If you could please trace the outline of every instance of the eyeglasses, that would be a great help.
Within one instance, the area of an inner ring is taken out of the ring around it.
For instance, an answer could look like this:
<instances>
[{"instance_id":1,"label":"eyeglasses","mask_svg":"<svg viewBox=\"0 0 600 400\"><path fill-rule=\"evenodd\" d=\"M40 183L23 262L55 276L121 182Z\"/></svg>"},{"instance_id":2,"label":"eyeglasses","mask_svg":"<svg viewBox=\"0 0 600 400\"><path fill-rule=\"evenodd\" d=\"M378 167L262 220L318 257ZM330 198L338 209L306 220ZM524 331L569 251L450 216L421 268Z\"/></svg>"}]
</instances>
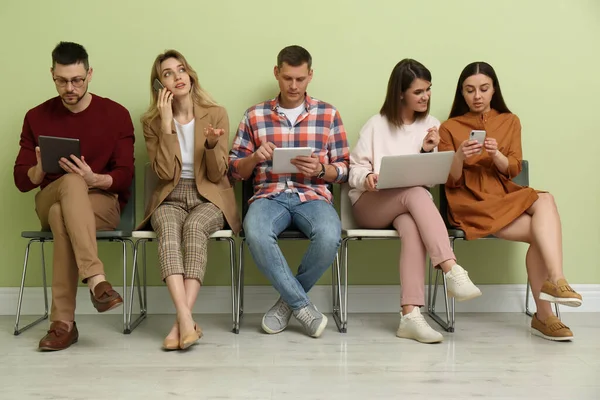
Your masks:
<instances>
[{"instance_id":1,"label":"eyeglasses","mask_svg":"<svg viewBox=\"0 0 600 400\"><path fill-rule=\"evenodd\" d=\"M85 77L76 77L69 80L62 78L63 77L53 78L53 79L57 87L65 87L70 83L71 83L73 87L78 88L82 87L84 83L87 78L87 74Z\"/></svg>"}]
</instances>

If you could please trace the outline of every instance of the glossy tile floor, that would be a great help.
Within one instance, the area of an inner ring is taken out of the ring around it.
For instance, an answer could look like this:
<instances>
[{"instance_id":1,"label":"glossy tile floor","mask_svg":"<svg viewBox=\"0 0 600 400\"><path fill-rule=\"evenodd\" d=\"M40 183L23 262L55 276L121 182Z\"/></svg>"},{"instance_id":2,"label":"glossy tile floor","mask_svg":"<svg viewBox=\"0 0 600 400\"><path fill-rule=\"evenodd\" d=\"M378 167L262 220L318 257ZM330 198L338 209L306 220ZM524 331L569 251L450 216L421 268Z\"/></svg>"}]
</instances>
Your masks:
<instances>
[{"instance_id":1,"label":"glossy tile floor","mask_svg":"<svg viewBox=\"0 0 600 400\"><path fill-rule=\"evenodd\" d=\"M120 334L119 316L88 315L77 317L81 340L66 351L40 354L35 347L47 328L45 322L17 337L12 336L13 317L0 316L0 399L328 399L560 399L564 400L600 399L600 314L563 313L564 321L575 331L576 341L569 343L554 343L529 335L529 318L522 314L457 314L457 332L445 335L443 344L427 345L394 337L399 316L391 314L351 314L348 334L338 334L331 318L322 339L312 339L303 334L296 322L285 332L272 336L260 333L260 315L245 315L240 335L231 334L229 315L196 315L197 319L206 334L200 343L185 352L162 352L160 345L173 320L171 315L152 315L130 335Z\"/></svg>"}]
</instances>

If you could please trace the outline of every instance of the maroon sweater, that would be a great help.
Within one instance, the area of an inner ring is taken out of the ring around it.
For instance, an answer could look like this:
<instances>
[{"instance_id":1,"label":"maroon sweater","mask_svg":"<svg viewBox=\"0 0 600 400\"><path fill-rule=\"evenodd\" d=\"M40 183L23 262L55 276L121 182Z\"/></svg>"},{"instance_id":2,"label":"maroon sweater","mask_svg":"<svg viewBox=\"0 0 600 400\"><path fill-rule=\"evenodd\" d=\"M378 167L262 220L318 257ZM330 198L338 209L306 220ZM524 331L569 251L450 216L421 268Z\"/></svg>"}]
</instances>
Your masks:
<instances>
[{"instance_id":1,"label":"maroon sweater","mask_svg":"<svg viewBox=\"0 0 600 400\"><path fill-rule=\"evenodd\" d=\"M37 163L35 153L39 136L55 136L79 139L81 153L94 173L110 175L114 181L108 190L117 194L122 211L130 196L129 188L134 174L134 129L128 110L110 99L92 95L92 102L83 112L71 113L62 103L60 97L53 98L28 111L25 117L20 140L20 150L14 166L14 178L17 188L24 193L39 186L33 184L27 175L28 170ZM43 189L63 174L46 174L40 186Z\"/></svg>"}]
</instances>

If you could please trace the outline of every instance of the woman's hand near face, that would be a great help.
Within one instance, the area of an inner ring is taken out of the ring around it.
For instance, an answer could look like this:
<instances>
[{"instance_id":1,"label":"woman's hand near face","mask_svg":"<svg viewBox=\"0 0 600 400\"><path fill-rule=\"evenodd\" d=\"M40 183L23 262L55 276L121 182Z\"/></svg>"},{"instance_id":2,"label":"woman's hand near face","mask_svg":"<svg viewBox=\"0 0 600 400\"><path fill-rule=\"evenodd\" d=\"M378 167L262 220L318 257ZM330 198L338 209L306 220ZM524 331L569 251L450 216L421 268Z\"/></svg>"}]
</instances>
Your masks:
<instances>
[{"instance_id":1,"label":"woman's hand near face","mask_svg":"<svg viewBox=\"0 0 600 400\"><path fill-rule=\"evenodd\" d=\"M171 128L173 120L173 111L172 107L173 95L170 91L165 88L159 90L158 95L157 102L157 106L160 115L163 132L171 133Z\"/></svg>"}]
</instances>

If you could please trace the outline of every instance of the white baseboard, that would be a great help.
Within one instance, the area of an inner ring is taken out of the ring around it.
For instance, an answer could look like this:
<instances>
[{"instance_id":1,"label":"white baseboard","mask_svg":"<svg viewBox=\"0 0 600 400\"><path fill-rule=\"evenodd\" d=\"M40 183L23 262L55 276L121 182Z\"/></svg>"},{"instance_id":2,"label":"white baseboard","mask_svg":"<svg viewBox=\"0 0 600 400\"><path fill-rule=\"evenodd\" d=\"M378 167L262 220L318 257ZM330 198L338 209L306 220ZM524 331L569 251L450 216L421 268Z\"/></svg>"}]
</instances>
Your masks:
<instances>
[{"instance_id":1,"label":"white baseboard","mask_svg":"<svg viewBox=\"0 0 600 400\"><path fill-rule=\"evenodd\" d=\"M457 303L457 312L524 312L525 285L512 284L514 285L479 285L484 295L471 301ZM360 286L349 286L348 299L348 313L394 313L399 311L400 285L370 285ZM231 313L231 290L229 286L207 286L202 289L194 309L194 313ZM245 286L244 313L263 313L276 301L277 295L274 289L268 286ZM562 312L600 312L600 284L579 284L572 287L583 296L584 302L580 308L560 307ZM148 287L148 314L174 314L174 309L167 290L165 286ZM22 315L36 315L42 313L44 304L42 287L25 288L22 310ZM18 288L0 288L0 315L15 315L18 297ZM319 285L311 290L310 297L320 310L330 312L332 308L331 286ZM77 298L77 314L95 314L96 312L91 303L87 289L81 286ZM442 296L438 296L437 304L443 309ZM117 314L122 313L122 308L109 312ZM535 310L535 304L531 300L531 307ZM122 288L115 288L122 293Z\"/></svg>"}]
</instances>

